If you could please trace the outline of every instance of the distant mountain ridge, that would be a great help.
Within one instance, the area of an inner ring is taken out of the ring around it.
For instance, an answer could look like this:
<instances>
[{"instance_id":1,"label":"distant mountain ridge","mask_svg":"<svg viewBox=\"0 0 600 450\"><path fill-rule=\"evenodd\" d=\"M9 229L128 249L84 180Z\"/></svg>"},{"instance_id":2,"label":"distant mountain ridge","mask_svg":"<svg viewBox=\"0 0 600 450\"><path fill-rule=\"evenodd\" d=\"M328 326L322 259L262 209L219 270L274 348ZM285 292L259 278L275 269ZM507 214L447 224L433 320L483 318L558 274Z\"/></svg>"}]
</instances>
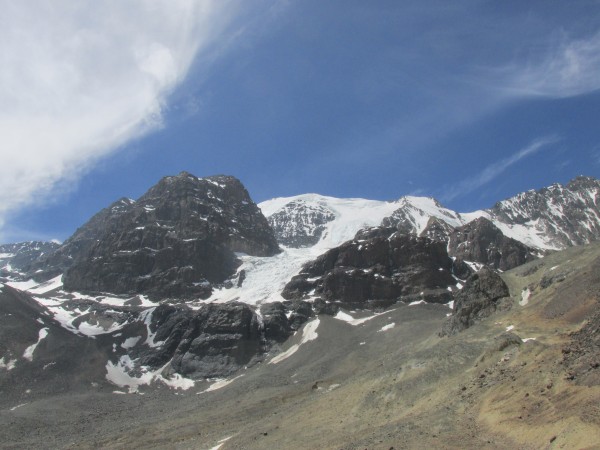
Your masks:
<instances>
[{"instance_id":1,"label":"distant mountain ridge","mask_svg":"<svg viewBox=\"0 0 600 450\"><path fill-rule=\"evenodd\" d=\"M269 200L259 205L267 217L281 244L296 247L315 245L331 239L331 230L343 227L335 221L346 221L347 216L363 217L363 227L374 226L394 227L405 233L420 235L425 231L432 217L454 228L461 227L478 218L486 218L506 236L537 250L559 250L570 246L585 244L600 238L600 181L592 177L579 176L564 186L558 183L546 188L528 191L497 203L492 208L468 213L459 213L445 208L434 198L407 196L393 202L387 202L358 199L340 199L312 194ZM349 233L335 242L353 239ZM344 205L343 209L339 208L340 203Z\"/></svg>"}]
</instances>

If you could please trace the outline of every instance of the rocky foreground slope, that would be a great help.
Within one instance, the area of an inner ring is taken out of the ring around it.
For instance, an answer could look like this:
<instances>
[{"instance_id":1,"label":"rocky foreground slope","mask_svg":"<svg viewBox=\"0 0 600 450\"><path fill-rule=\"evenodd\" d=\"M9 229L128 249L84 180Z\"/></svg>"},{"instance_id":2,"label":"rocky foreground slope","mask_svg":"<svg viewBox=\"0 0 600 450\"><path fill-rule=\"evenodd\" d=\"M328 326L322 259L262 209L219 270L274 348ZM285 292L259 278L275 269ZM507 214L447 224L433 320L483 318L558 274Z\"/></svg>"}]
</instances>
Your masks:
<instances>
[{"instance_id":1,"label":"rocky foreground slope","mask_svg":"<svg viewBox=\"0 0 600 450\"><path fill-rule=\"evenodd\" d=\"M101 448L210 448L231 449L296 448L300 449L479 448L501 449L592 448L600 441L600 382L599 349L594 331L598 328L600 284L600 247L596 244L555 253L502 274L512 307L507 310L499 310L450 337L439 337L439 332L450 320L448 307L436 304L398 305L380 314L343 310L334 316L323 315L309 320L282 348L283 352L272 352L263 364L255 365L224 381L200 382L185 389L139 387L145 395L126 395L102 378L102 373L84 389L86 373L63 371L65 382L82 381L60 395L38 384L55 366L41 367L29 377L18 377L19 363L7 374L15 373L10 383L4 383L0 409L0 429L5 447ZM44 339L33 352L35 363ZM90 352L90 371L96 353ZM24 343L38 337L24 337Z\"/></svg>"}]
</instances>

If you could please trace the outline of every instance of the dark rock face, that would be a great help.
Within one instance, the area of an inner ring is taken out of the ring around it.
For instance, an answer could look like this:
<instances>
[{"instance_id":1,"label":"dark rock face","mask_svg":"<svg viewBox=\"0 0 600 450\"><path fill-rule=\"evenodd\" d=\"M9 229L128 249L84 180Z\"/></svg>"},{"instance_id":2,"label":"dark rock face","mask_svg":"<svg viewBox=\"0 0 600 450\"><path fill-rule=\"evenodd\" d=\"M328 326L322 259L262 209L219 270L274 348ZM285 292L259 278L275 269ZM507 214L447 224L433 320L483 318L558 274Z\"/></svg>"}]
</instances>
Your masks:
<instances>
[{"instance_id":1,"label":"dark rock face","mask_svg":"<svg viewBox=\"0 0 600 450\"><path fill-rule=\"evenodd\" d=\"M302 200L291 201L279 211L268 218L269 223L273 229L279 243L285 246L296 248L309 247L315 245L321 238L327 223L335 219L335 214L324 206L318 205L308 204Z\"/></svg>"},{"instance_id":2,"label":"dark rock face","mask_svg":"<svg viewBox=\"0 0 600 450\"><path fill-rule=\"evenodd\" d=\"M129 211L135 202L127 198L122 198L97 213L61 245L52 252L42 255L23 268L28 275L41 282L55 277L65 272L76 261L86 256L91 249L107 230L106 226L112 226L109 232L118 233L116 226L119 217Z\"/></svg>"},{"instance_id":3,"label":"dark rock face","mask_svg":"<svg viewBox=\"0 0 600 450\"><path fill-rule=\"evenodd\" d=\"M162 305L156 308L152 314L150 329L154 334L154 347L142 347L137 357L140 365L157 369L170 362L170 371L194 379L226 376L253 362L264 350L259 322L253 311L248 305L236 303L227 304L210 304L197 311L192 311L185 307Z\"/></svg>"},{"instance_id":4,"label":"dark rock face","mask_svg":"<svg viewBox=\"0 0 600 450\"><path fill-rule=\"evenodd\" d=\"M484 218L478 218L461 227L455 229L449 234L448 249L450 255L464 260L482 263L488 266L505 271L530 261L536 258L532 249L517 241L507 237L490 221Z\"/></svg>"},{"instance_id":5,"label":"dark rock face","mask_svg":"<svg viewBox=\"0 0 600 450\"><path fill-rule=\"evenodd\" d=\"M29 241L20 243L0 245L0 275L6 277L18 278L25 277L25 273L33 262L49 254L53 253L56 249L60 247L60 244L52 242Z\"/></svg>"},{"instance_id":6,"label":"dark rock face","mask_svg":"<svg viewBox=\"0 0 600 450\"><path fill-rule=\"evenodd\" d=\"M478 321L488 317L498 310L505 310L511 307L509 296L509 289L500 276L491 269L484 266L481 270L470 277L461 291L455 297L452 315L442 330L441 335L453 335L470 327Z\"/></svg>"},{"instance_id":7,"label":"dark rock face","mask_svg":"<svg viewBox=\"0 0 600 450\"><path fill-rule=\"evenodd\" d=\"M224 175L200 179L184 172L174 177L166 177L135 202L122 200L115 206L98 214L66 243L69 255L77 253L63 280L65 289L87 292L109 292L119 294L145 293L154 299L171 297L188 298L209 296L213 285L221 283L234 274L239 264L234 252L241 252L258 256L269 256L280 252L275 237L268 223L239 180Z\"/></svg>"},{"instance_id":8,"label":"dark rock face","mask_svg":"<svg viewBox=\"0 0 600 450\"><path fill-rule=\"evenodd\" d=\"M330 250L312 262L304 266L300 274L294 277L283 290L282 297L289 299L297 299L312 295L320 297L324 300L359 306L383 306L388 305L406 296L417 294L424 290L444 289L456 282L451 274L452 261L447 255L444 244L396 232L394 228L372 228L359 233L356 240L347 242L336 248Z\"/></svg>"}]
</instances>

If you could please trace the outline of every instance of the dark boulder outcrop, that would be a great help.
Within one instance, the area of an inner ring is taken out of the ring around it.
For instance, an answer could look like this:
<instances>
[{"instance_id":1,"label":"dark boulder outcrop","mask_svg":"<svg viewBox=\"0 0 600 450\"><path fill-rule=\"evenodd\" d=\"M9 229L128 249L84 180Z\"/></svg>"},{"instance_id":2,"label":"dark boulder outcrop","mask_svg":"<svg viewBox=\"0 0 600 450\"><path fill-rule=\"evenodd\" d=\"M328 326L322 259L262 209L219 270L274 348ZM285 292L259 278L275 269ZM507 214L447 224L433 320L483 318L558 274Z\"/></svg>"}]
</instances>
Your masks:
<instances>
[{"instance_id":1,"label":"dark boulder outcrop","mask_svg":"<svg viewBox=\"0 0 600 450\"><path fill-rule=\"evenodd\" d=\"M154 335L150 347L146 346L141 347L138 354L133 355L142 366L158 369L170 362L169 372L176 373L192 379L228 376L241 368L254 362L263 353L264 345L258 318L248 305L237 303L227 304L208 304L196 312L186 307L167 305L160 305L153 312L149 327Z\"/></svg>"},{"instance_id":2,"label":"dark boulder outcrop","mask_svg":"<svg viewBox=\"0 0 600 450\"><path fill-rule=\"evenodd\" d=\"M119 294L148 294L151 299L208 297L213 285L222 283L234 274L240 262L235 255L236 251L258 256L269 256L280 252L272 229L239 180L228 176L198 178L184 172L177 176L164 178L137 201L121 201L118 211L114 207L97 215L70 240L65 243L71 247L78 243L77 253L63 280L65 289L86 292L109 292Z\"/></svg>"},{"instance_id":3,"label":"dark boulder outcrop","mask_svg":"<svg viewBox=\"0 0 600 450\"><path fill-rule=\"evenodd\" d=\"M491 315L497 311L509 309L512 305L509 296L509 289L500 276L491 269L484 266L481 270L469 277L463 289L456 294L452 314L442 330L441 335L453 335L470 327L479 321Z\"/></svg>"},{"instance_id":4,"label":"dark boulder outcrop","mask_svg":"<svg viewBox=\"0 0 600 450\"><path fill-rule=\"evenodd\" d=\"M448 244L448 253L452 256L465 260L484 264L491 267L505 271L530 261L536 258L533 250L525 245L513 239L507 237L488 219L481 217L469 223L450 232Z\"/></svg>"},{"instance_id":5,"label":"dark boulder outcrop","mask_svg":"<svg viewBox=\"0 0 600 450\"><path fill-rule=\"evenodd\" d=\"M417 294L425 290L445 289L456 282L451 274L452 260L448 257L444 244L426 239L399 233L393 228L371 228L358 233L355 240L347 242L327 252L303 267L301 273L293 278L285 287L282 296L287 299L298 299L312 296L319 297L324 301L335 302L363 307L374 306L386 306L406 296Z\"/></svg>"},{"instance_id":6,"label":"dark boulder outcrop","mask_svg":"<svg viewBox=\"0 0 600 450\"><path fill-rule=\"evenodd\" d=\"M262 305L260 308L260 312L262 316L265 338L273 340L277 342L283 342L291 335L293 331L289 322L287 314L288 314L287 308L280 302L275 302Z\"/></svg>"}]
</instances>

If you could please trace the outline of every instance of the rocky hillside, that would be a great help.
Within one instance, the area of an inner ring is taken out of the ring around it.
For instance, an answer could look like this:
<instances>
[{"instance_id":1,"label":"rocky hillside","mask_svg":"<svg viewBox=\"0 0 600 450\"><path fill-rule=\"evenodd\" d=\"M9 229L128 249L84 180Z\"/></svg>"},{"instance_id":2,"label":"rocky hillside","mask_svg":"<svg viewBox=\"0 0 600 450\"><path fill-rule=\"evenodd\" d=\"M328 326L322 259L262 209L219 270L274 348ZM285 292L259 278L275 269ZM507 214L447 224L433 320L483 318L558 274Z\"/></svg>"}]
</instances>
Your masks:
<instances>
[{"instance_id":1,"label":"rocky hillside","mask_svg":"<svg viewBox=\"0 0 600 450\"><path fill-rule=\"evenodd\" d=\"M399 305L378 313L341 309L334 315L313 316L280 346L274 345L260 364L251 364L224 379L185 378L137 365L138 354L161 356L161 344L175 360L191 368L224 366L225 372L251 354L238 359L241 348L254 348L255 319L238 304L222 309L212 304L210 315L192 311L183 319L182 309L165 305L143 315L135 307L121 308L123 316L94 338L82 334L99 330L80 321L80 336L66 329L25 296L5 286L0 294L0 332L16 334L13 346L2 334L3 351L10 351L8 359L0 359L0 430L5 448L72 448L74 444L84 448L217 448L221 450L279 448L370 448L526 449L549 448L596 448L600 438L600 376L598 334L600 246L593 244L557 252L498 275L487 269L469 279L454 310L439 304ZM277 331L275 316L282 320L290 313L284 304L262 309ZM448 336L439 337L440 329L450 323L470 325ZM212 334L225 353L202 352ZM55 311L55 300L48 293L48 311ZM104 305L109 300L97 298L89 302ZM84 309L82 302L72 311Z\"/></svg>"}]
</instances>

